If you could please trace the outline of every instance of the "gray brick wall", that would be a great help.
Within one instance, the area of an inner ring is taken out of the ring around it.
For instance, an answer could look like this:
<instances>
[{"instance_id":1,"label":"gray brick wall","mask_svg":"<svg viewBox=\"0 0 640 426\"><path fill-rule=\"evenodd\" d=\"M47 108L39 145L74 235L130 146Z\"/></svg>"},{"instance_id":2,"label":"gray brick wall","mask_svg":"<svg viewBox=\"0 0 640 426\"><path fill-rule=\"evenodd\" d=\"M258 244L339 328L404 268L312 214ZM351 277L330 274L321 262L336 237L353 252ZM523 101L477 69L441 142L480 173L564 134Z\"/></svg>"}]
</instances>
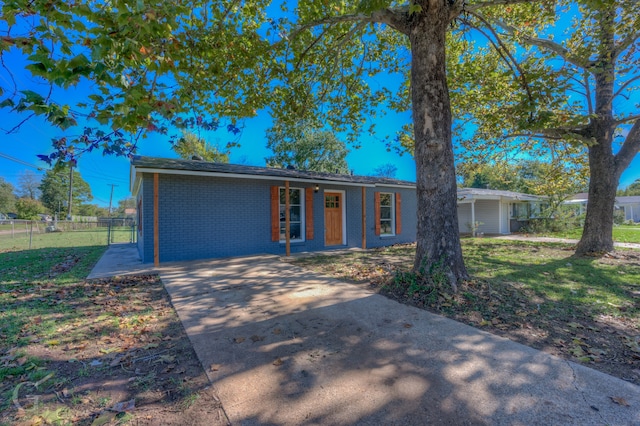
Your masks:
<instances>
[{"instance_id":1,"label":"gray brick wall","mask_svg":"<svg viewBox=\"0 0 640 426\"><path fill-rule=\"evenodd\" d=\"M285 254L285 243L271 242L270 186L284 186L282 181L161 174L159 180L159 234L161 262L235 256L264 253ZM314 194L314 239L291 244L291 252L297 252L325 250L324 239L324 189L345 191L346 215L346 247L361 247L361 187L320 184L320 191ZM415 240L415 190L389 189L389 192L402 192L403 206L402 210L403 232L400 236L382 238L374 235L373 188L367 188L367 240L368 248ZM144 173L140 195L143 200L143 233L137 243L144 263L153 262L153 175ZM292 182L290 187L303 189L314 184Z\"/></svg>"}]
</instances>

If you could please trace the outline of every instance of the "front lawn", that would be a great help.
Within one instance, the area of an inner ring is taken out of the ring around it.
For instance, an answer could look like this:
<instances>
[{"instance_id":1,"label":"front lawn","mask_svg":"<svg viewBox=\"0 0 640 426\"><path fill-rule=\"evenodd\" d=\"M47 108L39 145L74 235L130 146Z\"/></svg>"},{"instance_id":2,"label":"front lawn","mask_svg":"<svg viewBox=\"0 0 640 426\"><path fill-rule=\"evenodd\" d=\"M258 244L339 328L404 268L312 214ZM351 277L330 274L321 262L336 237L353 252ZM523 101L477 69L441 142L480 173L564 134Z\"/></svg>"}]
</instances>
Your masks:
<instances>
[{"instance_id":1,"label":"front lawn","mask_svg":"<svg viewBox=\"0 0 640 426\"><path fill-rule=\"evenodd\" d=\"M613 239L615 242L630 243L635 243L640 244L640 226L636 225L622 225L613 227ZM560 232L551 232L540 234L541 236L545 236L558 238L577 239L581 239L583 228L576 228L571 230Z\"/></svg>"},{"instance_id":2,"label":"front lawn","mask_svg":"<svg viewBox=\"0 0 640 426\"><path fill-rule=\"evenodd\" d=\"M163 287L157 276L127 277L86 281L86 276L107 246L86 245L81 247L62 247L0 252L0 425L17 424L95 425L136 424L145 425L226 424L226 418Z\"/></svg>"},{"instance_id":3,"label":"front lawn","mask_svg":"<svg viewBox=\"0 0 640 426\"><path fill-rule=\"evenodd\" d=\"M342 279L362 284L398 301L431 311L591 367L640 385L640 250L619 251L601 258L574 258L571 245L468 238L462 240L466 265L472 279L460 286L458 293L453 294L448 287L435 282L428 282L410 273L415 253L415 245L404 245L331 256L314 256L294 260L296 264Z\"/></svg>"}]
</instances>

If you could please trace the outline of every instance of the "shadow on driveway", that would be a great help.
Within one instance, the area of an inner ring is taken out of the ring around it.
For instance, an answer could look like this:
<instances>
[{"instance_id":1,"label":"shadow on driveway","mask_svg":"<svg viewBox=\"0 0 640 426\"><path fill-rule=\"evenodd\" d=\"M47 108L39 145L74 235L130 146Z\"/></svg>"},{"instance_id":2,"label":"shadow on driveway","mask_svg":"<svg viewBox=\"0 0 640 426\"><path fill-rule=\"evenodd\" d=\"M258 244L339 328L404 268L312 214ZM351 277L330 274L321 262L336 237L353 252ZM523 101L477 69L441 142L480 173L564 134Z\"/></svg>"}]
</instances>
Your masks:
<instances>
[{"instance_id":1,"label":"shadow on driveway","mask_svg":"<svg viewBox=\"0 0 640 426\"><path fill-rule=\"evenodd\" d=\"M400 424L470 424L539 425L560 424L592 425L607 424L640 424L640 388L624 381L416 308L403 305L354 285L341 282L280 261L276 256L249 257L162 265L158 270L197 354L218 394L232 424Z\"/></svg>"}]
</instances>

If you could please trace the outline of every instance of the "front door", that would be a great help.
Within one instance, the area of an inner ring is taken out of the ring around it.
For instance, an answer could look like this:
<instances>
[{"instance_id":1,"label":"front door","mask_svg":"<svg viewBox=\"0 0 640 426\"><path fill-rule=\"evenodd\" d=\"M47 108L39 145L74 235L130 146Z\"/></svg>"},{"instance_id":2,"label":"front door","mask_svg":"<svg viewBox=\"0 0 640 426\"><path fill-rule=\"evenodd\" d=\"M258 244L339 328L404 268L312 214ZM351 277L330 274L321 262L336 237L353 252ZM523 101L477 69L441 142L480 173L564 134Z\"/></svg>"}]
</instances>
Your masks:
<instances>
[{"instance_id":1,"label":"front door","mask_svg":"<svg viewBox=\"0 0 640 426\"><path fill-rule=\"evenodd\" d=\"M341 193L325 192L325 246L340 245L343 243L342 227L342 214L343 202Z\"/></svg>"}]
</instances>

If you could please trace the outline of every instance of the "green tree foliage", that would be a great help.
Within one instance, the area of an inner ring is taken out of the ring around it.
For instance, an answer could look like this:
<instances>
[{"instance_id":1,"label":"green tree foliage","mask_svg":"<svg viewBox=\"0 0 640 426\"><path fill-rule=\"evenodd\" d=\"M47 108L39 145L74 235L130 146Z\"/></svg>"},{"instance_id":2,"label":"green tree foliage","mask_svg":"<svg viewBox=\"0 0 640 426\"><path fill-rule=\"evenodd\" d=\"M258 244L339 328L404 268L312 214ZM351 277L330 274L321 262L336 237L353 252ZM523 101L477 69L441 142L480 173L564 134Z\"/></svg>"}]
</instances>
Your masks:
<instances>
[{"instance_id":1,"label":"green tree foliage","mask_svg":"<svg viewBox=\"0 0 640 426\"><path fill-rule=\"evenodd\" d=\"M330 173L349 174L350 172L346 157L349 152L344 142L340 140L332 133L302 126L301 128L296 130L294 134L286 133L277 129L271 129L267 134L267 147L272 150L273 155L265 159L267 167L273 167L284 168L291 165L297 169Z\"/></svg>"},{"instance_id":2,"label":"green tree foliage","mask_svg":"<svg viewBox=\"0 0 640 426\"><path fill-rule=\"evenodd\" d=\"M374 132L378 116L388 110L412 113L413 150L417 169L418 224L415 270L438 265L452 284L467 277L459 241L456 207L456 183L451 132L452 118L447 83L445 45L448 33L466 23L470 14L486 11L487 21L494 22L511 2L517 6L517 22L546 13L543 5L551 0L523 2L519 0L414 0L407 2L368 0L350 3L339 0L302 2L253 0L248 2L166 1L56 3L18 0L2 4L0 52L19 51L26 55L30 72L63 89L88 78L98 90L76 105L65 105L55 92L12 89L0 105L31 114L40 114L64 130L77 124L76 117L82 114L91 124L109 125L99 130L89 126L76 136L55 138L53 159L64 158L73 162L79 151L101 149L106 153L127 154L135 149L139 137L150 131L168 132L170 126L217 128L220 117L231 117L231 131L236 134L235 119L253 116L260 108L268 111L279 128L292 135L300 122L347 135L347 141L357 146L358 136L364 132ZM380 84L379 77L395 82L386 87Z\"/></svg>"},{"instance_id":3,"label":"green tree foliage","mask_svg":"<svg viewBox=\"0 0 640 426\"><path fill-rule=\"evenodd\" d=\"M75 209L73 214L76 216L101 217L108 217L108 209L99 206L95 204L82 203L84 204L79 205L77 209Z\"/></svg>"},{"instance_id":4,"label":"green tree foliage","mask_svg":"<svg viewBox=\"0 0 640 426\"><path fill-rule=\"evenodd\" d=\"M640 196L640 179L637 179L629 185L623 190L619 190L617 195L622 196Z\"/></svg>"},{"instance_id":5,"label":"green tree foliage","mask_svg":"<svg viewBox=\"0 0 640 426\"><path fill-rule=\"evenodd\" d=\"M40 201L29 198L19 198L15 203L16 212L18 219L29 220L40 220L38 215L45 212L45 208Z\"/></svg>"},{"instance_id":6,"label":"green tree foliage","mask_svg":"<svg viewBox=\"0 0 640 426\"><path fill-rule=\"evenodd\" d=\"M522 160L518 162L497 162L490 164L466 164L460 168L464 174L462 185L466 187L505 190L547 197L550 208L549 214L553 215L563 201L576 193L583 192L588 188L588 168L578 168L574 163L550 162L545 162L538 160Z\"/></svg>"},{"instance_id":7,"label":"green tree foliage","mask_svg":"<svg viewBox=\"0 0 640 426\"><path fill-rule=\"evenodd\" d=\"M640 149L640 116L635 94L640 87L640 54L638 42L640 38L640 2L633 0L558 0L547 15L520 20L520 5L469 13L467 19L470 28L478 28L485 37L486 42L464 42L453 44L452 64L449 68L451 86L458 115L465 120L458 123L467 129L476 127L476 131L461 141L463 146L481 158L499 151L505 153L526 152L535 157L551 157L566 150L580 150L583 154L572 156L578 161L589 163L589 205L581 240L577 247L577 254L605 252L613 249L612 230L615 193L622 173L629 165ZM488 20L494 23L494 30L482 30ZM474 55L474 51L483 51L481 58ZM565 32L558 31L559 26L568 26Z\"/></svg>"},{"instance_id":8,"label":"green tree foliage","mask_svg":"<svg viewBox=\"0 0 640 426\"><path fill-rule=\"evenodd\" d=\"M55 213L59 212L64 213L69 210L65 207L68 203L69 185L69 181L70 175L68 166L62 166L48 170L43 178L40 186L42 203L51 213ZM78 171L74 169L73 174L72 209L72 213L77 212L81 205L87 203L93 199L89 184L83 179Z\"/></svg>"},{"instance_id":9,"label":"green tree foliage","mask_svg":"<svg viewBox=\"0 0 640 426\"><path fill-rule=\"evenodd\" d=\"M190 132L185 131L179 139L173 144L172 148L182 159L191 159L195 156L202 158L205 161L211 162L228 163L229 161L229 151L221 152L219 148L209 143L205 140Z\"/></svg>"},{"instance_id":10,"label":"green tree foliage","mask_svg":"<svg viewBox=\"0 0 640 426\"><path fill-rule=\"evenodd\" d=\"M14 194L14 188L12 184L4 180L4 178L0 177L0 212L3 213L12 212L14 208L16 200L16 196Z\"/></svg>"},{"instance_id":11,"label":"green tree foliage","mask_svg":"<svg viewBox=\"0 0 640 426\"><path fill-rule=\"evenodd\" d=\"M390 163L386 163L379 166L374 169L372 175L378 177L391 178L395 178L397 170L397 168L394 164Z\"/></svg>"}]
</instances>

